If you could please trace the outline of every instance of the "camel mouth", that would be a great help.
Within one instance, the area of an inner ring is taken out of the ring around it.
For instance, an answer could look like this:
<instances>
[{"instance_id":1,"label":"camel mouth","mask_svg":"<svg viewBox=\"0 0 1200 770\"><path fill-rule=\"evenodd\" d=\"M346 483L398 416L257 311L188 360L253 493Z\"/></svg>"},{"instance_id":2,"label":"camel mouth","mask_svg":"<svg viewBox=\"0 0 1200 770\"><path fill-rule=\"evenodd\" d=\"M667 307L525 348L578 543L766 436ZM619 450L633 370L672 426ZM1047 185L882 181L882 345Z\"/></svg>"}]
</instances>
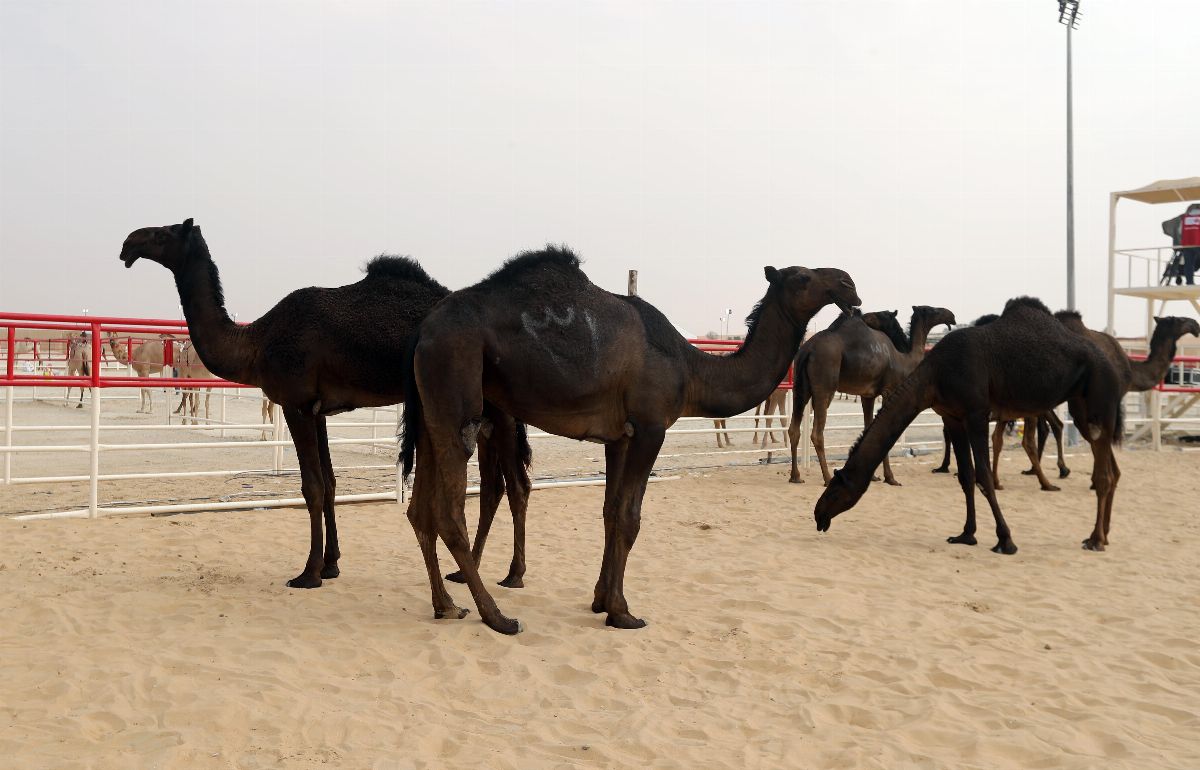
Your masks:
<instances>
[{"instance_id":1,"label":"camel mouth","mask_svg":"<svg viewBox=\"0 0 1200 770\"><path fill-rule=\"evenodd\" d=\"M126 268L130 268L132 265L139 257L135 254L121 254L119 258L124 264Z\"/></svg>"}]
</instances>

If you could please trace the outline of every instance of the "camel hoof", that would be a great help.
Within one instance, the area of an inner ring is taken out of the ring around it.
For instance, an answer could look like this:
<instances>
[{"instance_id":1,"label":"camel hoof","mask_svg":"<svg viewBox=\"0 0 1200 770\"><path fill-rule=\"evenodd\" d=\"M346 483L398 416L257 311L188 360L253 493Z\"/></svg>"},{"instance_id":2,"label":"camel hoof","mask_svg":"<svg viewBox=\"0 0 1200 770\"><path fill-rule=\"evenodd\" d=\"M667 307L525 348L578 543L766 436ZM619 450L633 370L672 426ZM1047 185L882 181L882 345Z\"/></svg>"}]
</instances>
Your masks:
<instances>
[{"instance_id":1,"label":"camel hoof","mask_svg":"<svg viewBox=\"0 0 1200 770\"><path fill-rule=\"evenodd\" d=\"M303 572L302 574L288 581L286 585L292 588L303 588L305 589L318 588L322 586L322 581L319 576L315 577Z\"/></svg>"},{"instance_id":2,"label":"camel hoof","mask_svg":"<svg viewBox=\"0 0 1200 770\"><path fill-rule=\"evenodd\" d=\"M993 484L993 491L1001 491L1005 489L1003 485L998 482ZM982 485L980 485L980 490L982 491Z\"/></svg>"},{"instance_id":3,"label":"camel hoof","mask_svg":"<svg viewBox=\"0 0 1200 770\"><path fill-rule=\"evenodd\" d=\"M646 622L627 613L610 613L606 620L606 626L629 630L642 628L646 626Z\"/></svg>"},{"instance_id":4,"label":"camel hoof","mask_svg":"<svg viewBox=\"0 0 1200 770\"><path fill-rule=\"evenodd\" d=\"M460 584L468 583L461 571L456 571L445 575L445 580Z\"/></svg>"},{"instance_id":5,"label":"camel hoof","mask_svg":"<svg viewBox=\"0 0 1200 770\"><path fill-rule=\"evenodd\" d=\"M893 478L894 479L889 479L884 481L889 485L898 487L903 485Z\"/></svg>"},{"instance_id":6,"label":"camel hoof","mask_svg":"<svg viewBox=\"0 0 1200 770\"><path fill-rule=\"evenodd\" d=\"M78 404L77 404L76 408L78 409L82 409L83 407L82 403Z\"/></svg>"},{"instance_id":7,"label":"camel hoof","mask_svg":"<svg viewBox=\"0 0 1200 770\"><path fill-rule=\"evenodd\" d=\"M591 612L598 614L606 611L606 600L601 598L595 598L591 605Z\"/></svg>"},{"instance_id":8,"label":"camel hoof","mask_svg":"<svg viewBox=\"0 0 1200 770\"><path fill-rule=\"evenodd\" d=\"M321 579L337 579L340 575L340 570L336 563L328 564L321 570Z\"/></svg>"},{"instance_id":9,"label":"camel hoof","mask_svg":"<svg viewBox=\"0 0 1200 770\"><path fill-rule=\"evenodd\" d=\"M1053 485L1043 486L1041 491L1054 492L1060 491L1060 487Z\"/></svg>"},{"instance_id":10,"label":"camel hoof","mask_svg":"<svg viewBox=\"0 0 1200 770\"><path fill-rule=\"evenodd\" d=\"M512 618L508 618L499 613L499 618L494 622L484 619L485 625L497 632L506 635L514 635L523 631L523 626L518 619Z\"/></svg>"},{"instance_id":11,"label":"camel hoof","mask_svg":"<svg viewBox=\"0 0 1200 770\"><path fill-rule=\"evenodd\" d=\"M944 467L937 467L931 470L932 473L941 474L947 474L950 472L948 466Z\"/></svg>"},{"instance_id":12,"label":"camel hoof","mask_svg":"<svg viewBox=\"0 0 1200 770\"><path fill-rule=\"evenodd\" d=\"M1066 478L1070 475L1071 471L1069 468L1064 467L1059 469L1059 478L1062 479Z\"/></svg>"},{"instance_id":13,"label":"camel hoof","mask_svg":"<svg viewBox=\"0 0 1200 770\"><path fill-rule=\"evenodd\" d=\"M871 482L878 482L882 479L878 476L874 476L874 474L871 478Z\"/></svg>"},{"instance_id":14,"label":"camel hoof","mask_svg":"<svg viewBox=\"0 0 1200 770\"><path fill-rule=\"evenodd\" d=\"M460 608L455 606L448 610L438 611L436 609L434 615L435 619L461 619L470 613L470 610L466 608Z\"/></svg>"},{"instance_id":15,"label":"camel hoof","mask_svg":"<svg viewBox=\"0 0 1200 770\"><path fill-rule=\"evenodd\" d=\"M1096 541L1092 538L1089 538L1082 541L1082 548L1085 550L1101 552L1105 551L1105 544L1101 542Z\"/></svg>"},{"instance_id":16,"label":"camel hoof","mask_svg":"<svg viewBox=\"0 0 1200 770\"><path fill-rule=\"evenodd\" d=\"M1007 555L1012 555L1018 552L1018 548L1010 539L999 543L990 550L994 553L1001 553Z\"/></svg>"},{"instance_id":17,"label":"camel hoof","mask_svg":"<svg viewBox=\"0 0 1200 770\"><path fill-rule=\"evenodd\" d=\"M977 539L972 535L964 534L957 535L947 538L947 543L954 544L964 544L973 546L977 544Z\"/></svg>"},{"instance_id":18,"label":"camel hoof","mask_svg":"<svg viewBox=\"0 0 1200 770\"><path fill-rule=\"evenodd\" d=\"M525 587L521 576L516 576L510 575L503 580L498 581L498 585L508 588L515 588L517 589Z\"/></svg>"},{"instance_id":19,"label":"camel hoof","mask_svg":"<svg viewBox=\"0 0 1200 770\"><path fill-rule=\"evenodd\" d=\"M1029 476L1030 475L1036 475L1036 471L1033 468L1021 471L1021 474Z\"/></svg>"}]
</instances>

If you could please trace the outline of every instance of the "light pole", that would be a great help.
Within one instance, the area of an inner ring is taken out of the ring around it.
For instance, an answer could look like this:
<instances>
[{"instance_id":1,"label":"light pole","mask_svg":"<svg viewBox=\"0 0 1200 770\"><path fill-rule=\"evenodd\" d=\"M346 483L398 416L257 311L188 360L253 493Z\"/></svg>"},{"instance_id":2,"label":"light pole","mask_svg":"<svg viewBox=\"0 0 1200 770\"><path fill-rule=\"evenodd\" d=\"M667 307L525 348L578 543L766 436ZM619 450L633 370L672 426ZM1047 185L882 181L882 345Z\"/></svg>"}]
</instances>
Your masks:
<instances>
[{"instance_id":1,"label":"light pole","mask_svg":"<svg viewBox=\"0 0 1200 770\"><path fill-rule=\"evenodd\" d=\"M1067 54L1066 73L1066 141L1067 175L1067 232L1066 236L1067 254L1067 307L1071 310L1076 310L1075 285L1073 186L1073 136L1072 85L1072 59L1071 46L1072 30L1077 28L1080 11L1080 0L1058 0L1059 10L1059 22L1066 27L1066 50Z\"/></svg>"}]
</instances>

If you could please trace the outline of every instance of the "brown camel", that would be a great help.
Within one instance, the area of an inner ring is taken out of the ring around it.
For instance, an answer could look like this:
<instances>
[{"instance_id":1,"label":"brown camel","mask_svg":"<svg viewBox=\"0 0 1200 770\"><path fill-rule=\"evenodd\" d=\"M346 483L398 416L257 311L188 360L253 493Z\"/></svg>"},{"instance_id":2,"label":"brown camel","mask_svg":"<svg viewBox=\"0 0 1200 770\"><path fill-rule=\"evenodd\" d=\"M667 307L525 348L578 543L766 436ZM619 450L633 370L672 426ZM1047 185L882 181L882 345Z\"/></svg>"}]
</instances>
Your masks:
<instances>
[{"instance_id":1,"label":"brown camel","mask_svg":"<svg viewBox=\"0 0 1200 770\"><path fill-rule=\"evenodd\" d=\"M406 350L418 324L432 306L449 293L410 258L379 256L368 264L365 277L357 283L337 288L310 287L292 292L256 321L247 325L236 325L225 309L218 271L199 228L189 219L179 225L138 229L127 236L120 257L128 268L141 257L158 263L172 271L195 349L204 365L218 378L256 386L281 407L297 453L303 493L310 517L310 551L303 571L287 583L290 587L313 588L340 574L334 503L336 482L329 451L326 417L362 407L387 406L403 401ZM491 516L507 489L514 518L522 527L529 486L527 471L529 450L523 426L497 413L487 464L481 461L481 516ZM523 551L514 557L514 569L524 570ZM322 546L322 513L326 538Z\"/></svg>"},{"instance_id":2,"label":"brown camel","mask_svg":"<svg viewBox=\"0 0 1200 770\"><path fill-rule=\"evenodd\" d=\"M171 334L159 334L157 340L144 340L140 342L122 341L111 331L106 338L112 354L118 362L132 366L138 377L147 378L157 375L161 376L167 367L167 347L171 348L171 361L178 359L177 343ZM152 413L153 408L152 392L150 388L141 388L138 413Z\"/></svg>"},{"instance_id":3,"label":"brown camel","mask_svg":"<svg viewBox=\"0 0 1200 770\"><path fill-rule=\"evenodd\" d=\"M669 426L682 416L723 417L739 414L765 399L782 380L812 315L831 302L847 309L860 303L851 278L840 269L765 268L768 292L747 320L749 329L744 345L730 356L711 356L690 345L658 310L640 298L613 294L592 285L569 249L552 248L515 257L481 283L450 295L432 310L419 330L405 414L401 455L405 474L419 454L409 516L427 567L435 617L463 617L467 612L454 604L439 575L435 540L440 536L464 574L483 621L500 633L517 633L520 623L503 615L478 576L463 515L467 463L480 436L494 430L488 402L548 433L605 444L604 555L591 609L606 613L608 626L637 629L645 624L630 612L622 585L627 559L639 531L641 506L647 481Z\"/></svg>"},{"instance_id":4,"label":"brown camel","mask_svg":"<svg viewBox=\"0 0 1200 770\"><path fill-rule=\"evenodd\" d=\"M180 347L175 362L178 377L194 379L210 379L215 376L206 368L196 352L193 343L189 340ZM199 388L184 387L180 389L181 395L181 400L174 413L184 415L183 422L187 424L189 411L192 423L198 425ZM211 415L209 410L212 386L206 388L204 407L204 418L206 423Z\"/></svg>"},{"instance_id":5,"label":"brown camel","mask_svg":"<svg viewBox=\"0 0 1200 770\"><path fill-rule=\"evenodd\" d=\"M796 456L800 437L801 418L810 399L813 403L814 415L811 437L826 486L831 477L826 457L823 435L828 409L837 391L860 396L865 426L873 419L875 399L886 394L913 371L925 355L925 345L930 331L938 324L955 324L954 313L944 308L914 305L909 334L902 349L895 333L881 332L868 325L860 315L842 315L826 330L815 335L801 346L795 361L795 390L792 421L789 428L792 462L790 483L802 483ZM879 312L871 318L873 324L898 329L894 313ZM884 457L884 481L891 485L899 486L892 472L889 460Z\"/></svg>"},{"instance_id":6,"label":"brown camel","mask_svg":"<svg viewBox=\"0 0 1200 770\"><path fill-rule=\"evenodd\" d=\"M1112 450L1122 437L1121 388L1119 375L1107 357L1092 342L1068 331L1038 300L1024 297L1010 300L999 320L987 325L956 330L947 335L904 382L894 390L884 408L851 451L849 459L818 500L814 514L819 531L828 531L832 518L854 506L868 488L870 476L904 430L920 412L932 406L949 428L959 470L958 477L966 499L966 521L962 534L948 538L948 542L976 545L974 486L978 482L994 515L998 542L993 551L1012 555L1017 549L997 501L988 464L988 420L991 413L1037 414L1066 400L1075 423L1092 446L1097 502L1096 526L1083 547L1104 551L1111 520L1112 504L1120 474Z\"/></svg>"},{"instance_id":7,"label":"brown camel","mask_svg":"<svg viewBox=\"0 0 1200 770\"><path fill-rule=\"evenodd\" d=\"M92 351L90 337L86 331L79 334L69 336L67 344L66 376L90 376L90 371L92 364ZM75 408L83 408L84 389L80 386L79 402ZM66 399L69 404L72 387L67 386Z\"/></svg>"}]
</instances>

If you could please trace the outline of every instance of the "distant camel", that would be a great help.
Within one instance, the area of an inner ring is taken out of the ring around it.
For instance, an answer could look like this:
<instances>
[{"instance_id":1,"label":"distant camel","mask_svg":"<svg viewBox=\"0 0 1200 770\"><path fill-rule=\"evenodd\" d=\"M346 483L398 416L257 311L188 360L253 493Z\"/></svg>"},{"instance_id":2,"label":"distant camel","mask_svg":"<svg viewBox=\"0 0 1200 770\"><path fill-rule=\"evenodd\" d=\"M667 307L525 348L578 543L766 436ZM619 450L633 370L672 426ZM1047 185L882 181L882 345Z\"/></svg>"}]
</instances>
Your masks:
<instances>
[{"instance_id":1,"label":"distant camel","mask_svg":"<svg viewBox=\"0 0 1200 770\"><path fill-rule=\"evenodd\" d=\"M1120 473L1112 450L1122 437L1121 390L1118 374L1106 356L1093 344L1070 332L1036 299L1025 297L1010 300L998 321L982 326L958 329L945 336L906 380L894 389L881 412L852 449L847 463L835 476L816 504L814 514L818 530L827 532L834 517L854 506L867 490L871 474L908 425L922 411L931 407L943 418L950 432L966 504L966 520L962 533L949 538L947 542L976 545L974 486L979 483L994 516L998 541L993 551L1010 555L1018 551L998 504L988 466L988 421L992 412L1041 413L1066 400L1076 425L1091 445L1097 500L1095 528L1083 544L1086 549L1103 550L1107 544L1114 496Z\"/></svg>"},{"instance_id":2,"label":"distant camel","mask_svg":"<svg viewBox=\"0 0 1200 770\"><path fill-rule=\"evenodd\" d=\"M825 454L824 434L827 412L836 391L860 396L865 426L873 419L875 398L882 396L886 400L888 392L912 372L925 355L925 345L930 331L937 325L955 323L954 313L944 308L927 306L913 306L909 335L905 339L908 349L899 349L895 331L886 334L868 326L861 315L843 314L826 330L815 335L801 346L795 361L795 390L792 421L789 430L792 456L791 483L802 483L796 456L801 427L800 419L810 399L813 404L814 416L811 436L826 486L831 477ZM879 313L872 318L873 322L898 327L893 314ZM891 485L898 485L886 456L884 460L884 481Z\"/></svg>"},{"instance_id":3,"label":"distant camel","mask_svg":"<svg viewBox=\"0 0 1200 770\"><path fill-rule=\"evenodd\" d=\"M275 405L265 394L261 399L261 421L264 425L269 424L273 426L274 420L272 412ZM268 429L264 427L261 433L260 440L267 440L269 433Z\"/></svg>"},{"instance_id":4,"label":"distant camel","mask_svg":"<svg viewBox=\"0 0 1200 770\"><path fill-rule=\"evenodd\" d=\"M591 610L607 614L606 625L629 630L646 624L632 614L624 594L624 569L640 528L641 505L647 482L669 426L684 415L718 418L739 414L765 399L783 379L811 317L828 303L847 308L860 304L852 279L842 270L766 267L767 293L746 321L749 330L743 347L727 357L709 355L689 344L657 309L639 297L613 294L591 284L571 251L553 247L516 256L479 284L453 293L434 307L421 325L413 352L402 436L401 460L406 475L416 454L420 455L408 514L426 563L435 617L461 618L467 612L454 604L441 579L435 542L440 535L466 579L483 621L495 631L512 635L522 628L517 620L504 616L479 577L463 512L468 461L480 436L492 431L496 407L553 434L605 444L604 553Z\"/></svg>"},{"instance_id":5,"label":"distant camel","mask_svg":"<svg viewBox=\"0 0 1200 770\"><path fill-rule=\"evenodd\" d=\"M17 339L13 345L13 349L10 353L14 361L18 360L23 354L32 353L33 361L40 367L42 363L39 340L31 339Z\"/></svg>"},{"instance_id":6,"label":"distant camel","mask_svg":"<svg viewBox=\"0 0 1200 770\"><path fill-rule=\"evenodd\" d=\"M77 376L89 376L92 363L92 353L90 337L87 331L68 337L66 368L66 376L70 377ZM84 387L80 386L79 402L75 408L83 408ZM66 399L69 404L71 387L69 384L66 393Z\"/></svg>"},{"instance_id":7,"label":"distant camel","mask_svg":"<svg viewBox=\"0 0 1200 770\"><path fill-rule=\"evenodd\" d=\"M261 387L266 396L279 405L291 433L300 468L302 490L310 520L310 550L303 572L287 582L290 587L315 588L340 574L334 500L336 483L329 450L326 417L362 407L387 406L403 401L406 352L417 326L432 306L449 293L409 257L380 256L368 263L363 280L337 288L310 287L292 292L248 326L235 324L226 310L218 271L199 228L189 219L182 224L138 229L125 238L120 257L128 268L141 257L156 262L172 272L196 353L213 374L228 381ZM497 412L492 433L480 462L480 519L490 521L506 490L516 527L522 528L530 485L527 471L530 455L524 426ZM506 585L519 586L524 569L524 550L515 552Z\"/></svg>"},{"instance_id":8,"label":"distant camel","mask_svg":"<svg viewBox=\"0 0 1200 770\"><path fill-rule=\"evenodd\" d=\"M167 366L166 362L166 349L169 344L172 348L172 360L177 359L176 342L171 334L160 334L158 340L150 339L135 343L119 340L115 333L109 332L107 339L112 355L120 363L132 366L138 377L148 378L154 375L162 375ZM139 407L137 413L152 413L153 408L152 390L148 387L142 387L140 391Z\"/></svg>"},{"instance_id":9,"label":"distant camel","mask_svg":"<svg viewBox=\"0 0 1200 770\"><path fill-rule=\"evenodd\" d=\"M757 443L758 439L759 418L760 412L765 421L765 428L760 448L765 448L767 444L768 431L771 427L772 421L771 415L778 413L780 426L783 430L787 428L785 412L787 395L790 389L779 387L771 393L763 403L755 408L755 432L752 439L752 443ZM769 432L771 443L779 443L774 431Z\"/></svg>"},{"instance_id":10,"label":"distant camel","mask_svg":"<svg viewBox=\"0 0 1200 770\"><path fill-rule=\"evenodd\" d=\"M175 367L180 378L201 379L211 379L215 376L206 368L196 352L192 342L188 340L182 344L175 360ZM199 387L181 387L181 400L174 413L184 415L184 423L188 423L189 403L191 416L193 424L198 424ZM212 387L208 386L206 390L204 405L204 417L207 424L210 417L210 402Z\"/></svg>"}]
</instances>

